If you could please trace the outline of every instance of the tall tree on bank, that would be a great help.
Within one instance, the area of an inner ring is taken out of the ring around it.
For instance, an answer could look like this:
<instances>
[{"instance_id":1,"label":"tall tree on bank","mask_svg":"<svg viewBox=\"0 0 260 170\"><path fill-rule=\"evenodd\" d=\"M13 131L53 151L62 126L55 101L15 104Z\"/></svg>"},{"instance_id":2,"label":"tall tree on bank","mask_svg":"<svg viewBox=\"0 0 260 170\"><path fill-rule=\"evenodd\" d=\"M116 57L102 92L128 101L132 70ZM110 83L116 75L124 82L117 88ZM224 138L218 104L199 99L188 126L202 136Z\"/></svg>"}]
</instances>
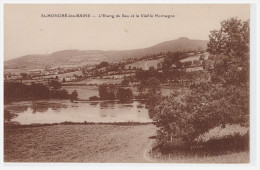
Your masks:
<instances>
[{"instance_id":1,"label":"tall tree on bank","mask_svg":"<svg viewBox=\"0 0 260 170\"><path fill-rule=\"evenodd\" d=\"M197 118L193 120L194 134L195 137L202 133L206 132L210 129L220 125L224 126L227 124L239 124L243 126L249 126L249 31L249 21L242 21L236 18L232 18L221 22L220 30L211 31L210 38L207 51L212 55L213 65L213 69L210 74L211 79L207 82L201 82L194 86L194 87L186 98L187 105L186 110L191 113Z\"/></svg>"},{"instance_id":2,"label":"tall tree on bank","mask_svg":"<svg viewBox=\"0 0 260 170\"><path fill-rule=\"evenodd\" d=\"M209 41L207 50L210 54L214 55L214 70L212 75L212 82L219 82L230 85L234 84L239 85L246 85L249 81L249 36L250 30L249 25L249 21L242 21L236 18L232 18L221 22L221 29L212 31L209 37L210 41Z\"/></svg>"},{"instance_id":3,"label":"tall tree on bank","mask_svg":"<svg viewBox=\"0 0 260 170\"><path fill-rule=\"evenodd\" d=\"M213 63L213 69L209 72L210 76L210 79L201 81L194 85L188 93L180 100L175 99L174 95L165 98L157 105L152 106L152 115L157 127L159 127L158 134L158 138L161 144L168 146L184 145L188 146L195 141L198 136L219 125L225 126L227 124L239 124L242 126L249 126L249 21L243 22L235 17L222 22L220 30L211 31L210 38L207 51L211 54L211 59L210 63Z\"/></svg>"}]
</instances>

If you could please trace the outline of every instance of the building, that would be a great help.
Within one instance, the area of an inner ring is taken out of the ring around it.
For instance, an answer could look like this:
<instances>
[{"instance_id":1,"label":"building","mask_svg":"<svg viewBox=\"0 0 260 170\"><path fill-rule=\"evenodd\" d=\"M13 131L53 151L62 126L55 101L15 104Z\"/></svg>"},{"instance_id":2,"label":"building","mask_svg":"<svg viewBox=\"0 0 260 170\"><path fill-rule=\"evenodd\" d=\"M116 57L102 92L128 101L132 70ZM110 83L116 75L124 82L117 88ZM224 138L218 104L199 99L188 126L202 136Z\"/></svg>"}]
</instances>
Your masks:
<instances>
[{"instance_id":1,"label":"building","mask_svg":"<svg viewBox=\"0 0 260 170\"><path fill-rule=\"evenodd\" d=\"M36 74L41 74L43 70L41 69L36 69L34 70L28 70L28 74L33 74L38 75Z\"/></svg>"},{"instance_id":2,"label":"building","mask_svg":"<svg viewBox=\"0 0 260 170\"><path fill-rule=\"evenodd\" d=\"M128 77L134 76L136 74L134 73L129 73L125 74L121 74L111 75L103 76L104 79L122 79Z\"/></svg>"},{"instance_id":3,"label":"building","mask_svg":"<svg viewBox=\"0 0 260 170\"><path fill-rule=\"evenodd\" d=\"M12 80L21 80L24 78L20 75L9 75L11 76L6 76L6 79L7 81Z\"/></svg>"},{"instance_id":4,"label":"building","mask_svg":"<svg viewBox=\"0 0 260 170\"><path fill-rule=\"evenodd\" d=\"M76 80L76 77L72 76L68 76L70 77L66 77L63 79L67 82L74 81Z\"/></svg>"},{"instance_id":5,"label":"building","mask_svg":"<svg viewBox=\"0 0 260 170\"><path fill-rule=\"evenodd\" d=\"M202 66L198 66L196 67L192 67L186 68L186 72L190 72L199 71L203 70L203 67Z\"/></svg>"}]
</instances>

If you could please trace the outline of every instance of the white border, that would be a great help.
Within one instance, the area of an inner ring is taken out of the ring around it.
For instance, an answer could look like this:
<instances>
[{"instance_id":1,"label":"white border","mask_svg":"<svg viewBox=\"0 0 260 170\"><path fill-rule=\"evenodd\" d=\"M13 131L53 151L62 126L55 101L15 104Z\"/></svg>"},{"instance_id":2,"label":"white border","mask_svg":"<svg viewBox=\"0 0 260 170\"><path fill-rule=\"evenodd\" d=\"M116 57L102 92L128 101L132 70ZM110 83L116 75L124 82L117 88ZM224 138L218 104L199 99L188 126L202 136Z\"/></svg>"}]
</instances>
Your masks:
<instances>
[{"instance_id":1,"label":"white border","mask_svg":"<svg viewBox=\"0 0 260 170\"><path fill-rule=\"evenodd\" d=\"M0 67L1 65L0 78L1 82L0 89L3 93L3 77L4 37L4 30L3 26L4 22L3 18L4 12L3 4L10 3L21 3L25 4L36 3L55 3L59 4L63 3L72 4L86 3L91 4L107 3L112 4L120 3L121 4L128 4L132 3L137 4L141 4L145 3L154 4L172 3L177 4L193 4L202 3L213 4L220 3L224 4L235 3L251 3L251 8L250 27L251 31L250 40L251 47L250 54L250 99L250 136L251 138L250 143L251 147L250 156L250 164L201 164L99 164L101 163L96 164L90 163L86 164L82 163L79 164L71 163L3 163L3 114L0 117L0 169L8 170L11 169L49 169L86 169L86 168L93 169L103 169L107 168L112 169L120 169L124 168L129 169L142 169L146 168L151 170L160 168L167 169L188 169L192 168L207 169L226 169L235 168L238 170L246 169L259 170L260 168L259 164L260 160L259 153L259 126L260 111L259 106L260 102L259 89L260 85L259 80L260 63L259 54L259 18L260 0L171 0L128 0L124 1L116 0L111 1L99 0L36 0L0 0L0 31L1 35L0 48L0 60L1 58ZM3 113L3 95L0 95L0 101L2 104L1 113Z\"/></svg>"}]
</instances>

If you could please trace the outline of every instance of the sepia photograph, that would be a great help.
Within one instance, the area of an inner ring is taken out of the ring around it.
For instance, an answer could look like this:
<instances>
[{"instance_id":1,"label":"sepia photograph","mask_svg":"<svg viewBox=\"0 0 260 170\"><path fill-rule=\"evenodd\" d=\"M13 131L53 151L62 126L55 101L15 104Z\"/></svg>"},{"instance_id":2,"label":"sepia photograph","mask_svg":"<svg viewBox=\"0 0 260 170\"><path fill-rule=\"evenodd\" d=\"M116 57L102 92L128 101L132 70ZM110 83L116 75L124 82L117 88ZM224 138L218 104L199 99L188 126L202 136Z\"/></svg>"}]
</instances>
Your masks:
<instances>
[{"instance_id":1,"label":"sepia photograph","mask_svg":"<svg viewBox=\"0 0 260 170\"><path fill-rule=\"evenodd\" d=\"M3 76L3 162L8 163L131 163L214 164L250 164L250 139L250 116L250 4L16 4L4 4L3 41L4 45Z\"/></svg>"}]
</instances>

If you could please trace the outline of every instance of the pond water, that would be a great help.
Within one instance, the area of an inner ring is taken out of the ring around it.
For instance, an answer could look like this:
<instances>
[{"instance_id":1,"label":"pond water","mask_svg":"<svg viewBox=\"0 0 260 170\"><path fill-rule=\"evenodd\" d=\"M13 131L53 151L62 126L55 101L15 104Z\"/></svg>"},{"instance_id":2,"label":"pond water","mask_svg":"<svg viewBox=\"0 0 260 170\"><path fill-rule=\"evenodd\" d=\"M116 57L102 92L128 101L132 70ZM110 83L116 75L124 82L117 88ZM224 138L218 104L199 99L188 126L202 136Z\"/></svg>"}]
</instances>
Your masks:
<instances>
[{"instance_id":1,"label":"pond water","mask_svg":"<svg viewBox=\"0 0 260 170\"><path fill-rule=\"evenodd\" d=\"M17 122L21 124L33 124L37 123L41 124L46 123L59 123L67 121L70 122L126 122L130 121L137 122L149 122L153 121L149 117L148 112L146 108L144 103L137 101L127 104L123 104L116 102L86 102L70 103L72 102L62 100L58 101L44 101L24 102L20 102L12 103L6 106L5 105L5 109L17 114L17 117L13 118L11 121Z\"/></svg>"}]
</instances>

